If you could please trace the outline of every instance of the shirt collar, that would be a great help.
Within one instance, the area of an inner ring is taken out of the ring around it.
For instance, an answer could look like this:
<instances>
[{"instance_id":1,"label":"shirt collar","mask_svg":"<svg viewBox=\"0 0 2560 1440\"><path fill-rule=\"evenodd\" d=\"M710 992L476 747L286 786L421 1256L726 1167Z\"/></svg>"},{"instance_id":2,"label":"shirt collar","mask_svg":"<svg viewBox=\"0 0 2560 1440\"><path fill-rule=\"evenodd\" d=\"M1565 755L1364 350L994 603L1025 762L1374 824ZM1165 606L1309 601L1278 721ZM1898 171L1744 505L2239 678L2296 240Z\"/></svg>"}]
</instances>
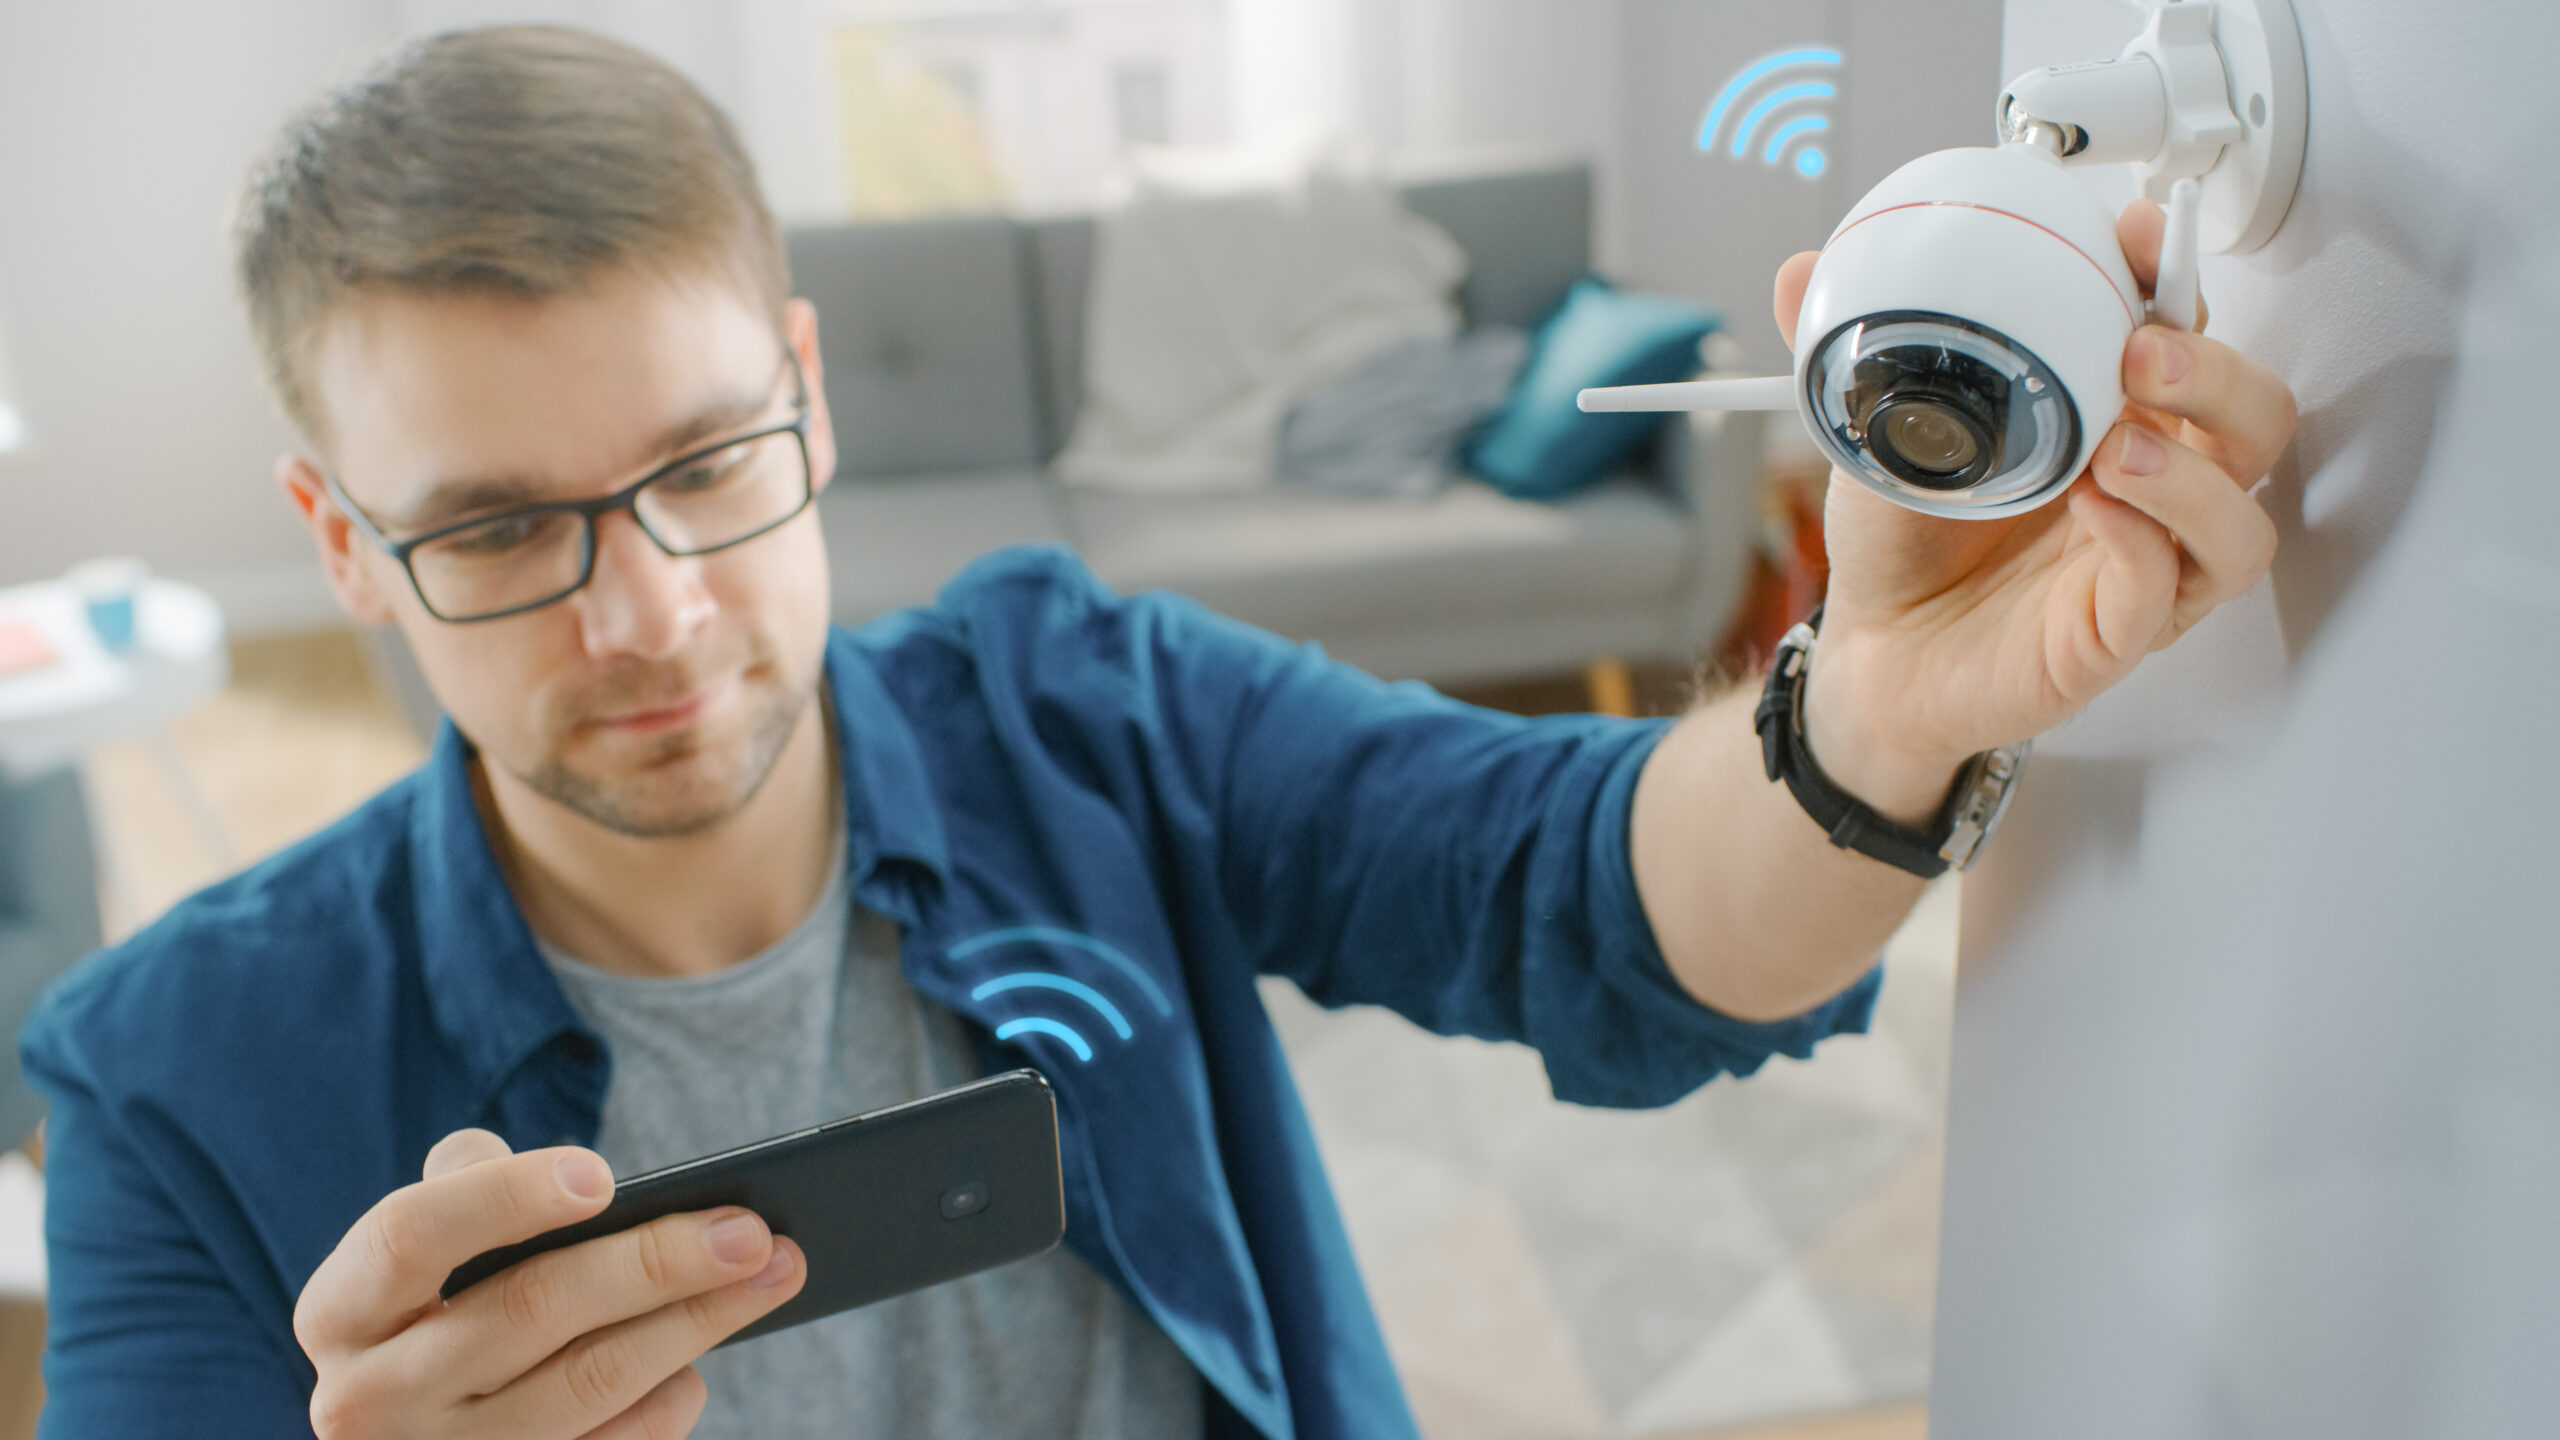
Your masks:
<instances>
[{"instance_id":1,"label":"shirt collar","mask_svg":"<svg viewBox=\"0 0 2560 1440\"><path fill-rule=\"evenodd\" d=\"M949 861L940 803L932 787L915 727L890 695L869 652L849 631L831 631L825 672L834 704L847 822L849 858L855 883L869 903L877 890L900 888L885 884L884 861L911 861L938 883L948 875ZM912 912L897 917L913 921Z\"/></svg>"},{"instance_id":2,"label":"shirt collar","mask_svg":"<svg viewBox=\"0 0 2560 1440\"><path fill-rule=\"evenodd\" d=\"M497 862L474 793L471 746L447 719L421 772L412 816L415 922L429 1007L473 1074L484 1102L541 1047L562 1034L586 1030L541 954ZM843 631L831 632L825 664L838 741L851 879L866 904L912 923L922 898L914 881L917 869L937 884L948 871L944 829L913 726L892 700L869 654Z\"/></svg>"},{"instance_id":3,"label":"shirt collar","mask_svg":"<svg viewBox=\"0 0 2560 1440\"><path fill-rule=\"evenodd\" d=\"M583 1027L544 962L494 855L474 794L470 745L447 718L422 773L412 820L412 849L415 860L415 925L427 998L440 1029L457 1049L474 1078L482 1105L531 1053L563 1032Z\"/></svg>"}]
</instances>

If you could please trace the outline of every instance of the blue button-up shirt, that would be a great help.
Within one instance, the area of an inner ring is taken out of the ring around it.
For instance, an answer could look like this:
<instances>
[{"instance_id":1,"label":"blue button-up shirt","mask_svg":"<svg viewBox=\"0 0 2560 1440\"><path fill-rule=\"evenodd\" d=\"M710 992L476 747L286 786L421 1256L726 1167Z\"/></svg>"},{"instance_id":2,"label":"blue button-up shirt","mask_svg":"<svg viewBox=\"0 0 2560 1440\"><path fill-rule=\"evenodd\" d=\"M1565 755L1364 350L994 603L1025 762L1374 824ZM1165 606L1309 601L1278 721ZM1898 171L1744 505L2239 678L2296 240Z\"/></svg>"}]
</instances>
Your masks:
<instances>
[{"instance_id":1,"label":"blue button-up shirt","mask_svg":"<svg viewBox=\"0 0 2560 1440\"><path fill-rule=\"evenodd\" d=\"M1209 1382L1213 1434L1316 1438L1414 1433L1255 977L1285 975L1322 1004L1384 1004L1432 1030L1533 1044L1562 1099L1651 1106L1867 1021L1876 975L1806 1016L1749 1025L1696 1004L1669 975L1634 894L1627 843L1632 790L1662 723L1502 716L1371 678L1167 595L1112 596L1064 551L1020 549L979 562L929 607L830 637L827 657L856 895L902 924L901 966L916 989L966 1020L990 1064L1040 1067L1058 1094L1072 1250L1142 1304ZM26 1069L49 1097L50 1342L43 1435L69 1440L305 1434L314 1372L290 1332L295 1296L343 1233L453 1129L485 1126L520 1148L594 1140L611 1059L560 993L500 872L471 789L469 746L448 727L424 766L322 833L184 902L139 936L86 962L52 991L22 1037Z\"/></svg>"}]
</instances>

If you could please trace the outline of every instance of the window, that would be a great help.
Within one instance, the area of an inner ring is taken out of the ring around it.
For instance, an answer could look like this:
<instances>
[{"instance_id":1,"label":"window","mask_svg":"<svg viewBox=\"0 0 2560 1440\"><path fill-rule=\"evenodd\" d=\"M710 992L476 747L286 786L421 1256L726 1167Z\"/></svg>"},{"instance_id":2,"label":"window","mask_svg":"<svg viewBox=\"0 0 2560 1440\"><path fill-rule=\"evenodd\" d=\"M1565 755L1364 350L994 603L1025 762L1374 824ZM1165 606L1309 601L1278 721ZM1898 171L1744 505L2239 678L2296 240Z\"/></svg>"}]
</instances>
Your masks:
<instances>
[{"instance_id":1,"label":"window","mask_svg":"<svg viewBox=\"0 0 2560 1440\"><path fill-rule=\"evenodd\" d=\"M977 65L966 61L948 61L932 67L941 84L970 117L983 122L984 111L983 90Z\"/></svg>"},{"instance_id":2,"label":"window","mask_svg":"<svg viewBox=\"0 0 2560 1440\"><path fill-rule=\"evenodd\" d=\"M861 219L1005 208L1012 192L978 110L977 97L956 87L954 77L971 72L952 62L935 63L898 44L892 26L861 26L838 29L833 36L832 54L842 127L851 213Z\"/></svg>"},{"instance_id":3,"label":"window","mask_svg":"<svg viewBox=\"0 0 2560 1440\"><path fill-rule=\"evenodd\" d=\"M1094 203L1131 145L1209 145L1226 140L1228 11L1222 0L836 0L825 9L831 79L842 138L848 211L864 219L987 210L1041 211L1084 208Z\"/></svg>"},{"instance_id":4,"label":"window","mask_svg":"<svg viewBox=\"0 0 2560 1440\"><path fill-rule=\"evenodd\" d=\"M1113 66L1112 89L1114 124L1117 142L1121 147L1167 144L1171 139L1166 68L1161 62L1149 61L1124 61Z\"/></svg>"}]
</instances>

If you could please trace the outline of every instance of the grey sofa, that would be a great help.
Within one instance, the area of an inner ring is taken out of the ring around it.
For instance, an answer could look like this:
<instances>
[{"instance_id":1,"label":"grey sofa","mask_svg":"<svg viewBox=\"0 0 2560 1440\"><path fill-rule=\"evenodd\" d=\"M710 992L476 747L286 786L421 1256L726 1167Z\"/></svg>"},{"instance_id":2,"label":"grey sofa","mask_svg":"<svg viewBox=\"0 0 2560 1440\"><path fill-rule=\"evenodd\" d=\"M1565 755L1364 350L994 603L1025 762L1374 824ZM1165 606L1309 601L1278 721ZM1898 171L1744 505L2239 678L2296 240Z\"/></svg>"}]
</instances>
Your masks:
<instances>
[{"instance_id":1,"label":"grey sofa","mask_svg":"<svg viewBox=\"0 0 2560 1440\"><path fill-rule=\"evenodd\" d=\"M1085 301L1096 232L1091 216L1021 220L992 216L795 229L787 238L796 291L815 303L841 457L836 482L820 501L832 559L836 618L851 625L929 598L974 556L1010 542L1051 541L1073 545L1115 589L1167 588L1390 677L1450 682L1576 669L1601 656L1685 663L1716 636L1737 603L1755 523L1760 416L1705 417L1674 425L1646 466L1555 506L1511 500L1470 481L1423 502L1330 496L1294 490L1179 498L1107 494L1060 485L1045 467L1069 436L1077 410ZM1410 207L1449 230L1471 258L1462 303L1468 322L1534 326L1590 264L1591 172L1562 165L1411 181L1402 188Z\"/></svg>"}]
</instances>

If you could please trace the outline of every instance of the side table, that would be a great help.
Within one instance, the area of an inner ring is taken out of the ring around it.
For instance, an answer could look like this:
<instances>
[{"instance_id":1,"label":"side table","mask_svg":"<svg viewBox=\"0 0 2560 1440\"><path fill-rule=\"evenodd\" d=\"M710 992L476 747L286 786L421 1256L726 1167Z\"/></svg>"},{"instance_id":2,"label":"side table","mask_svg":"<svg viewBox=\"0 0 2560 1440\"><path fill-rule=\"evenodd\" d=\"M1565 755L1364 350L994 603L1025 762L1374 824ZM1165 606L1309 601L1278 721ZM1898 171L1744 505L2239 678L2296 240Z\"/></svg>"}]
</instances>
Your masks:
<instances>
[{"instance_id":1,"label":"side table","mask_svg":"<svg viewBox=\"0 0 2560 1440\"><path fill-rule=\"evenodd\" d=\"M0 775L22 780L71 763L102 744L126 738L144 739L216 864L227 869L234 858L228 835L172 741L168 727L176 718L221 689L229 675L220 608L201 589L155 577L137 594L134 644L120 652L107 649L92 630L81 598L64 582L50 581L0 589L0 618L34 627L55 657L51 665L0 679ZM125 902L93 804L92 829L98 835L112 910Z\"/></svg>"}]
</instances>

